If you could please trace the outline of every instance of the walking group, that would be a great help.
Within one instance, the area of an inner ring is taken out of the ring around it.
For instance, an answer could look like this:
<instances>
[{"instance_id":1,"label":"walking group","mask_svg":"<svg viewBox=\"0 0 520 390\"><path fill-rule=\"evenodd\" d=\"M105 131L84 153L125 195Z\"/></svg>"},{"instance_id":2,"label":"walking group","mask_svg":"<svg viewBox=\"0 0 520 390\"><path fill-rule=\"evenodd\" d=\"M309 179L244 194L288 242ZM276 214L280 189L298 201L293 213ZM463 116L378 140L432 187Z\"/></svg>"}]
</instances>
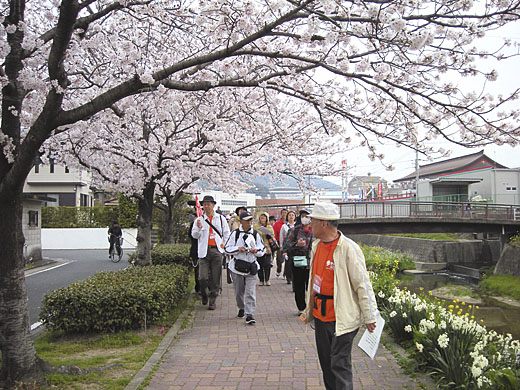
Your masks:
<instances>
[{"instance_id":1,"label":"walking group","mask_svg":"<svg viewBox=\"0 0 520 390\"><path fill-rule=\"evenodd\" d=\"M235 211L236 216L229 221L220 213L214 210L216 203L212 196L205 196L201 202L204 213L193 221L191 235L196 242L196 256L198 263L198 289L203 305L208 305L208 310L215 310L217 298L220 292L223 258L231 282L234 288L239 318L245 318L245 324L253 325L257 298L257 286L271 286L270 276L272 265L276 263L276 277L283 277L292 287L299 318L305 323L313 323L318 356L327 390L352 389L352 374L351 351L354 338L362 324L371 332L375 329L376 316L378 312L375 298L362 251L357 244L338 231L339 207L331 203L316 203L312 209L303 209L298 212L283 209L279 222L265 212L258 213L258 222L254 223L254 217L246 207L238 207Z\"/></svg>"}]
</instances>

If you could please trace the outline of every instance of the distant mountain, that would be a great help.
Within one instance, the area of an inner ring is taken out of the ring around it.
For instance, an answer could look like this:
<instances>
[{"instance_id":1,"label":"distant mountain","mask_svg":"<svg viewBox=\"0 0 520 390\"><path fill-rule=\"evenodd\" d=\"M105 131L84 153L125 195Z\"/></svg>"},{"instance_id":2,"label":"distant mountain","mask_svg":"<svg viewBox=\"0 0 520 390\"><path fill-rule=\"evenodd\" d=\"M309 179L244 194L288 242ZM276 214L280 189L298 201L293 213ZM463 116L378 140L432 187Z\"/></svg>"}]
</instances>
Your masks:
<instances>
[{"instance_id":1,"label":"distant mountain","mask_svg":"<svg viewBox=\"0 0 520 390\"><path fill-rule=\"evenodd\" d=\"M267 175L265 176L243 179L243 181L253 187L246 190L247 193L253 193L257 196L264 198L286 198L290 199L295 198L299 198L303 196L298 185L298 181L291 177L286 176L280 179L276 179L271 175ZM316 190L336 191L340 191L343 189L339 185L323 179L315 177L309 179L305 178L306 182L310 180L310 182ZM221 190L223 189L212 186L211 187L207 181L201 181L197 184L202 188L216 190Z\"/></svg>"},{"instance_id":2,"label":"distant mountain","mask_svg":"<svg viewBox=\"0 0 520 390\"><path fill-rule=\"evenodd\" d=\"M280 179L275 179L270 175L267 176L257 177L245 181L249 184L254 186L254 188L250 188L245 192L252 193L263 198L270 197L285 197L281 194L285 194L289 198L302 196L297 180L291 177L284 177ZM309 181L316 190L339 191L343 190L339 185L323 179L315 177L312 177L304 180L308 183Z\"/></svg>"}]
</instances>

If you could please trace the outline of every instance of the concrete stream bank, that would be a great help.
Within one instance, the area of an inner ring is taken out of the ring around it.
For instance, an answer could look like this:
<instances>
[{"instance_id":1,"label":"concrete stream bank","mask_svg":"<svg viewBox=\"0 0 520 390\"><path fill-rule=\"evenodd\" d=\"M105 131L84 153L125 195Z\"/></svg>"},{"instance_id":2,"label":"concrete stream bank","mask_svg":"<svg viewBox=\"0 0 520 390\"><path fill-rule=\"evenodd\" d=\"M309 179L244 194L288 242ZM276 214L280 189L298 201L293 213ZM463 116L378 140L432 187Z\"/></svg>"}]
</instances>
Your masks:
<instances>
[{"instance_id":1,"label":"concrete stream bank","mask_svg":"<svg viewBox=\"0 0 520 390\"><path fill-rule=\"evenodd\" d=\"M403 253L408 255L417 262L426 263L445 263L449 266L466 266L477 267L496 264L499 260L500 256L500 244L499 240L470 240L456 241L432 240L415 238L381 235L367 234L359 235L349 235L353 240L360 244L382 247L397 252Z\"/></svg>"}]
</instances>

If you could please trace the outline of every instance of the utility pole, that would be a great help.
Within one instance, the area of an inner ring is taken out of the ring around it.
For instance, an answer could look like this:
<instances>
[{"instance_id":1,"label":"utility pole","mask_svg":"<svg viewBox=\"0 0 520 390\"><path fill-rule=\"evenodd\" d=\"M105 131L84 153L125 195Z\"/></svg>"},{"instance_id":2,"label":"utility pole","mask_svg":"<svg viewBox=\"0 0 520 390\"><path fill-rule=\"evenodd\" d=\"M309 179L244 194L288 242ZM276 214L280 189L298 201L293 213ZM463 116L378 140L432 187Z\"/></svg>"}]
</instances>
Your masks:
<instances>
[{"instance_id":1,"label":"utility pole","mask_svg":"<svg viewBox=\"0 0 520 390\"><path fill-rule=\"evenodd\" d=\"M342 171L341 175L342 181L342 201L344 201L348 200L348 191L347 184L348 182L346 164L346 159L344 160L342 160Z\"/></svg>"},{"instance_id":2,"label":"utility pole","mask_svg":"<svg viewBox=\"0 0 520 390\"><path fill-rule=\"evenodd\" d=\"M418 149L416 149L415 167L416 173L415 185L416 187L416 192L415 197L416 195L416 201L419 201L419 187L418 189L419 181L419 162L418 153Z\"/></svg>"}]
</instances>

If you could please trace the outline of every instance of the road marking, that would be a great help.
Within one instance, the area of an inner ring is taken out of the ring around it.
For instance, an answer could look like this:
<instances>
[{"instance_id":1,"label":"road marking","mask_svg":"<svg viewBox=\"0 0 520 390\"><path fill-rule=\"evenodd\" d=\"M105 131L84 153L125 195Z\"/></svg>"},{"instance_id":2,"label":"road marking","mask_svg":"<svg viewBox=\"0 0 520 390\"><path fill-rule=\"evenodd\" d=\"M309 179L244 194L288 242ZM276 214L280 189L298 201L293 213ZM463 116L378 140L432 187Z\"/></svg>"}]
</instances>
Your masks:
<instances>
[{"instance_id":1,"label":"road marking","mask_svg":"<svg viewBox=\"0 0 520 390\"><path fill-rule=\"evenodd\" d=\"M68 261L68 262L51 267L43 270L39 271L26 275L26 277L34 276L35 275L58 268L71 263L75 261Z\"/></svg>"},{"instance_id":2,"label":"road marking","mask_svg":"<svg viewBox=\"0 0 520 390\"><path fill-rule=\"evenodd\" d=\"M30 328L31 332L32 331L37 328L41 326L42 324L42 322L37 322L33 324L32 324Z\"/></svg>"}]
</instances>

